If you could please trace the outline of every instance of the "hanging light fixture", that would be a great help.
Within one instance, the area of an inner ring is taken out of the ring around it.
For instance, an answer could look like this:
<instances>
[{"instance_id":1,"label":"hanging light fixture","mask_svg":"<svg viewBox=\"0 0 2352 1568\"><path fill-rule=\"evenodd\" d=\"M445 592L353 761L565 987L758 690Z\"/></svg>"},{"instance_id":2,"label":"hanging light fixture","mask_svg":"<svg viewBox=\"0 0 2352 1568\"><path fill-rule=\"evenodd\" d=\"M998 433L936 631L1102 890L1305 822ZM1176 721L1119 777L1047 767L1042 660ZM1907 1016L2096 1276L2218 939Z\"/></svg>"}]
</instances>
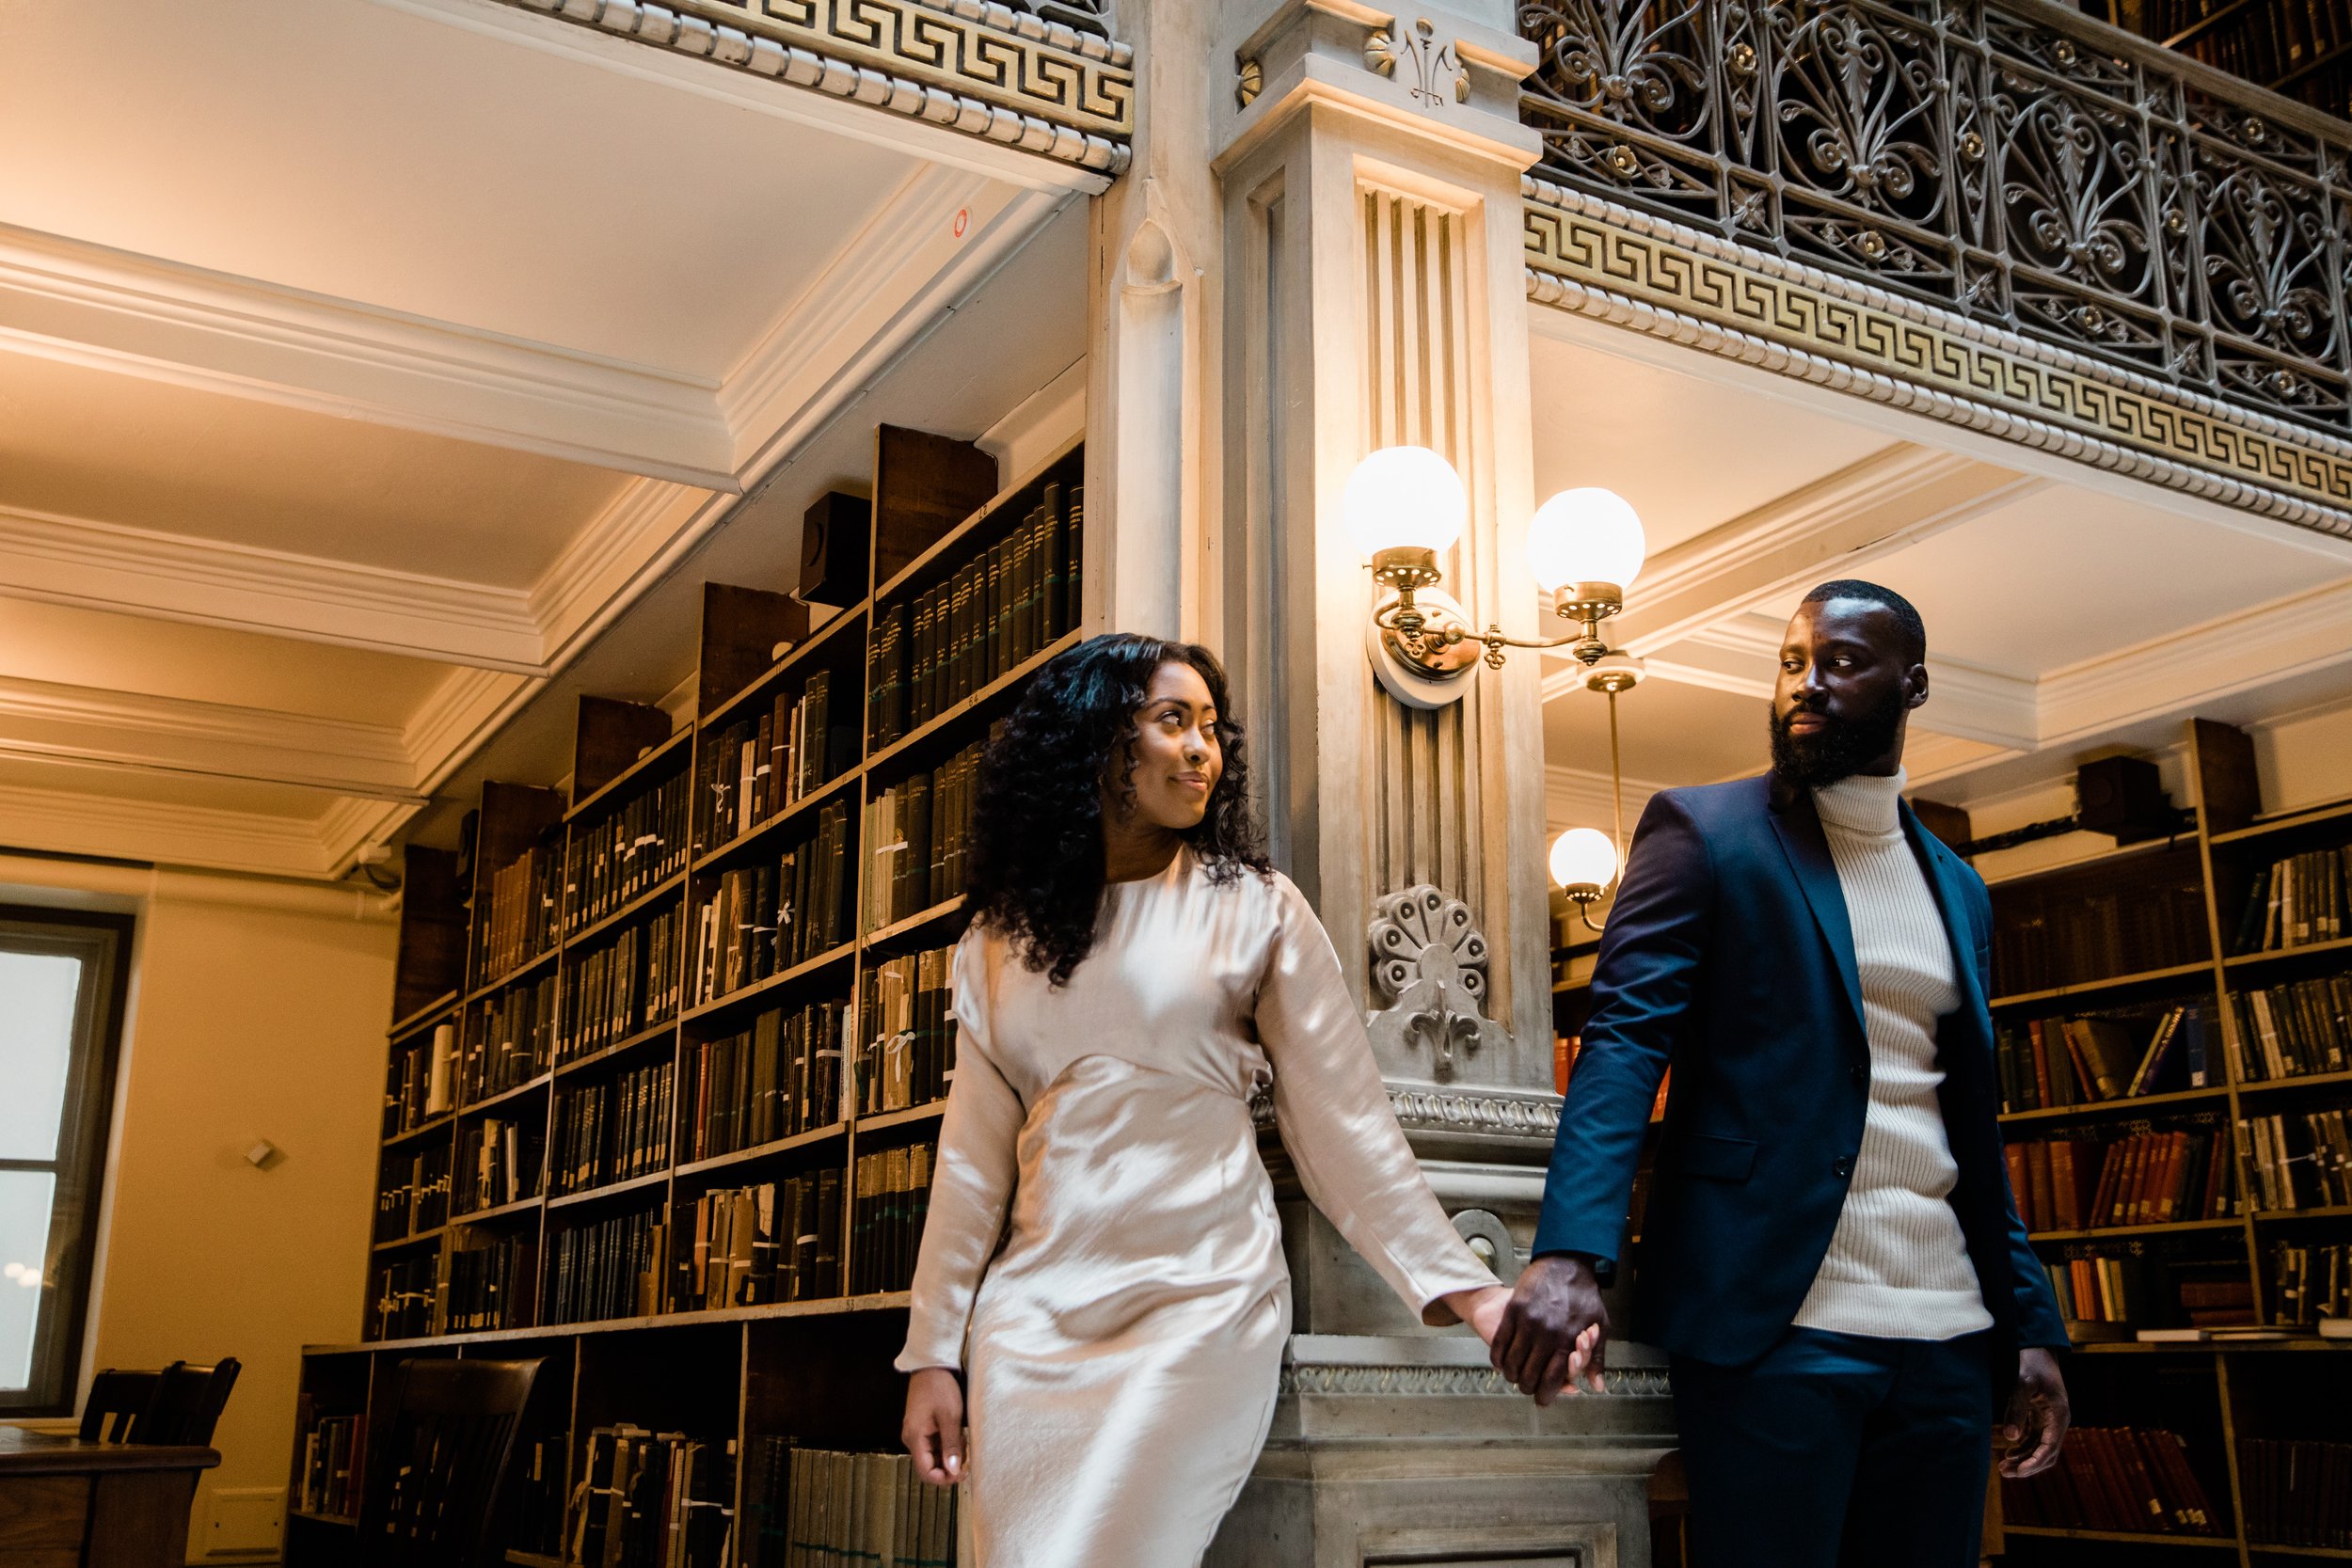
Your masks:
<instances>
[{"instance_id":1,"label":"hanging light fixture","mask_svg":"<svg viewBox=\"0 0 2352 1568\"><path fill-rule=\"evenodd\" d=\"M1370 653L1383 685L1402 702L1433 708L1462 694L1454 685L1477 662L1501 670L1508 649L1565 649L1581 667L1581 685L1609 698L1614 833L1574 828L1553 841L1549 871L1593 930L1590 908L1606 895L1623 863L1622 785L1615 698L1644 679L1642 660L1607 645L1599 624L1617 613L1645 562L1647 541L1638 515L1622 497L1602 487L1579 487L1557 493L1538 507L1527 525L1527 561L1538 585L1551 596L1553 612L1580 629L1553 640L1520 640L1504 635L1498 624L1473 632L1468 610L1442 591L1438 556L1460 537L1469 515L1468 492L1450 462L1428 447L1398 446L1372 451L1353 470L1341 498L1342 522L1382 589L1368 627Z\"/></svg>"}]
</instances>

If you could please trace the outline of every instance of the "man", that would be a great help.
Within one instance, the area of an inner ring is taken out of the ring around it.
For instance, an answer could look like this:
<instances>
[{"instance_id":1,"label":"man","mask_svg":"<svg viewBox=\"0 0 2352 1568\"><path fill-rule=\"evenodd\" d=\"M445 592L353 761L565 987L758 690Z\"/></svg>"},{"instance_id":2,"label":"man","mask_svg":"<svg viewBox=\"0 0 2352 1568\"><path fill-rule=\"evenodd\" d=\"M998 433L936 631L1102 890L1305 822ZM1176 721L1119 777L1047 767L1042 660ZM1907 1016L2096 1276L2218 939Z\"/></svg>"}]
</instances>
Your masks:
<instances>
[{"instance_id":1,"label":"man","mask_svg":"<svg viewBox=\"0 0 2352 1568\"><path fill-rule=\"evenodd\" d=\"M1668 1351L1701 1568L1974 1568L1994 1419L2006 1404L2004 1475L2031 1476L2054 1464L2070 1418L2055 1351L2066 1345L2062 1322L2007 1187L1988 1009L1990 905L1982 881L1900 802L1906 717L1929 698L1924 626L1911 604L1884 587L1841 579L1813 590L1787 628L1773 700L1768 777L1659 793L1643 816L1598 954L1591 1012L1556 1140L1532 1257L1492 1345L1495 1367L1542 1403L1602 1361L1608 1323L1599 1293L1616 1267L1647 1116L1668 1063L1675 1068L1634 1289L1633 1335Z\"/></svg>"}]
</instances>

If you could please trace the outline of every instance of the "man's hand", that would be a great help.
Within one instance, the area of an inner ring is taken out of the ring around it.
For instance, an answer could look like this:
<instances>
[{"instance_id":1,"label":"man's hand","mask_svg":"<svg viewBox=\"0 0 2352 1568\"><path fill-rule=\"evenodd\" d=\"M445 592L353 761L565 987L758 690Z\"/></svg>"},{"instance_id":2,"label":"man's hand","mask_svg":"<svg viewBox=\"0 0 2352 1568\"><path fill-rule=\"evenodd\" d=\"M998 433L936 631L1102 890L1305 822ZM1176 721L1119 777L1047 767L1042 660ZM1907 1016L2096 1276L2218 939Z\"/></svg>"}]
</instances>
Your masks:
<instances>
[{"instance_id":1,"label":"man's hand","mask_svg":"<svg viewBox=\"0 0 2352 1568\"><path fill-rule=\"evenodd\" d=\"M1995 1435L2008 1447L1998 1469L2005 1478L2022 1480L2041 1473L2056 1463L2071 1421L2071 1407L2063 1379L2054 1356L2046 1349L2029 1348L2021 1352L2018 1380L2006 1421Z\"/></svg>"},{"instance_id":2,"label":"man's hand","mask_svg":"<svg viewBox=\"0 0 2352 1568\"><path fill-rule=\"evenodd\" d=\"M962 1443L964 1409L961 1386L955 1371L943 1368L929 1368L916 1370L910 1381L901 1435L918 1479L935 1486L948 1487L963 1479Z\"/></svg>"},{"instance_id":3,"label":"man's hand","mask_svg":"<svg viewBox=\"0 0 2352 1568\"><path fill-rule=\"evenodd\" d=\"M1565 1385L1574 1393L1588 1371L1594 1392L1601 1391L1608 1320L1591 1263L1582 1258L1556 1255L1536 1259L1522 1272L1490 1344L1490 1362L1511 1383L1547 1406Z\"/></svg>"}]
</instances>

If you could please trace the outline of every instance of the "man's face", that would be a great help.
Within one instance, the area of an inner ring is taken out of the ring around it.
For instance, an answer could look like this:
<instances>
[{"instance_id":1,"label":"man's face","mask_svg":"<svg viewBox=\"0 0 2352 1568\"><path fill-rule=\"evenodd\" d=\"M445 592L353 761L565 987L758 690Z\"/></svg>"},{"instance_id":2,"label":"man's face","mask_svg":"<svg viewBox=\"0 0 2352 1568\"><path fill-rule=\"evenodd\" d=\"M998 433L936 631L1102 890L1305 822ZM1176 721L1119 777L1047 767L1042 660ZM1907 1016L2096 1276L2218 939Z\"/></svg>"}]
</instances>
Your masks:
<instances>
[{"instance_id":1,"label":"man's face","mask_svg":"<svg viewBox=\"0 0 2352 1568\"><path fill-rule=\"evenodd\" d=\"M1927 698L1925 667L1909 660L1901 626L1890 610L1870 600L1838 598L1800 606L1784 638L1771 721L1772 770L1791 782L1813 788L1859 772L1887 773L1899 764L1906 714Z\"/></svg>"}]
</instances>

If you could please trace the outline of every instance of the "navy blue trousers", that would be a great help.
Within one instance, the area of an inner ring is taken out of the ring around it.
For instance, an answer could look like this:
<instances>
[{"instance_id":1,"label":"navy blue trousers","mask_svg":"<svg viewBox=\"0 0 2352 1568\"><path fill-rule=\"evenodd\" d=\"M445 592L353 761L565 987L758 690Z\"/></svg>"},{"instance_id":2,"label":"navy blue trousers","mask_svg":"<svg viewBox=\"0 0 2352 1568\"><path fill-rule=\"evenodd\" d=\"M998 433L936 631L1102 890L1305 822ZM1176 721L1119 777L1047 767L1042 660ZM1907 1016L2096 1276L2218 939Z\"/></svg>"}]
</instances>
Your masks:
<instances>
[{"instance_id":1,"label":"navy blue trousers","mask_svg":"<svg viewBox=\"0 0 2352 1568\"><path fill-rule=\"evenodd\" d=\"M1986 1334L1946 1341L1874 1338L1792 1327L1758 1362L1732 1369L1676 1356L1671 1363L1675 1403L1691 1497L1693 1568L1977 1568L1991 1444L1992 1393Z\"/></svg>"}]
</instances>

